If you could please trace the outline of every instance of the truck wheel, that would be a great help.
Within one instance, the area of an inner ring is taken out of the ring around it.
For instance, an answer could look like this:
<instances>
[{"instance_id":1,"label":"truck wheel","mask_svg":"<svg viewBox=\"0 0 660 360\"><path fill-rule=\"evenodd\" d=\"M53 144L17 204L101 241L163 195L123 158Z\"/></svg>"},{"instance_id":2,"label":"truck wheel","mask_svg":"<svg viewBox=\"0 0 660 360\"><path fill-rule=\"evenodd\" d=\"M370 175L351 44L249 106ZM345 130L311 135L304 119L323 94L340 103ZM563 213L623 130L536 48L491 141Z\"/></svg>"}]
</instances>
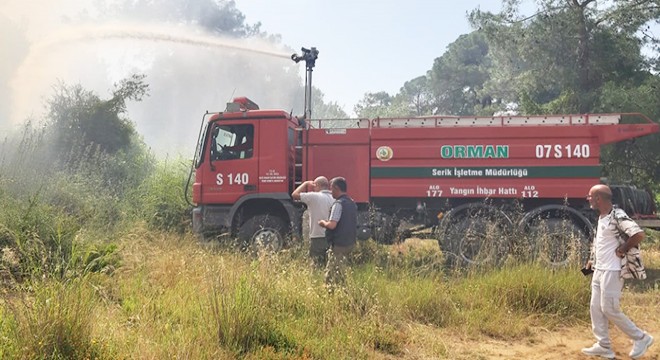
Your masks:
<instances>
[{"instance_id":1,"label":"truck wheel","mask_svg":"<svg viewBox=\"0 0 660 360\"><path fill-rule=\"evenodd\" d=\"M388 216L383 216L381 220L378 225L374 227L372 236L374 240L378 243L383 244L394 244L397 240L397 235L398 221L394 217Z\"/></svg>"},{"instance_id":2,"label":"truck wheel","mask_svg":"<svg viewBox=\"0 0 660 360\"><path fill-rule=\"evenodd\" d=\"M579 265L583 265L588 258L590 249L591 223L585 216L575 209L563 205L549 204L532 210L526 213L520 221L518 226L521 233L526 235L526 242L521 244L523 260L540 261L554 267L564 266L577 261Z\"/></svg>"},{"instance_id":3,"label":"truck wheel","mask_svg":"<svg viewBox=\"0 0 660 360\"><path fill-rule=\"evenodd\" d=\"M478 205L469 207L463 211L456 213L449 218L445 219L444 233L441 238L441 245L446 263L449 267L483 265L491 265L498 264L508 254L511 221L503 212L490 206L482 206Z\"/></svg>"},{"instance_id":4,"label":"truck wheel","mask_svg":"<svg viewBox=\"0 0 660 360\"><path fill-rule=\"evenodd\" d=\"M287 229L285 222L279 217L267 215L259 215L251 218L242 225L239 230L238 235L239 240L246 248L257 251L270 251L274 252L282 249L284 245L284 240Z\"/></svg>"},{"instance_id":5,"label":"truck wheel","mask_svg":"<svg viewBox=\"0 0 660 360\"><path fill-rule=\"evenodd\" d=\"M478 265L495 264L502 260L508 250L507 236L502 226L498 222L482 218L464 218L459 220L448 228L445 234L446 242L448 246L448 252L447 257L455 257L449 262L458 265Z\"/></svg>"},{"instance_id":6,"label":"truck wheel","mask_svg":"<svg viewBox=\"0 0 660 360\"><path fill-rule=\"evenodd\" d=\"M534 260L539 260L554 267L559 267L566 266L572 262L576 262L583 265L589 257L589 240L582 230L570 219L551 218L546 220L540 219L535 221L530 225L528 234L532 256Z\"/></svg>"}]
</instances>

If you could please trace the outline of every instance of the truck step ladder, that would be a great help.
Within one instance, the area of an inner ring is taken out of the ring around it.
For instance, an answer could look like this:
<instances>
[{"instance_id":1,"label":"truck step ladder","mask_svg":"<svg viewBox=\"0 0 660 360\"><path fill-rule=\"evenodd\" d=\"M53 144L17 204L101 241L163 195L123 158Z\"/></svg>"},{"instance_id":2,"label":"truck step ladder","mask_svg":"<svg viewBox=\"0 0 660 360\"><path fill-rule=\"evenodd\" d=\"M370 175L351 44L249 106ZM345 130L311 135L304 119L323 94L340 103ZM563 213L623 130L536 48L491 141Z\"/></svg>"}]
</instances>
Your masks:
<instances>
[{"instance_id":1,"label":"truck step ladder","mask_svg":"<svg viewBox=\"0 0 660 360\"><path fill-rule=\"evenodd\" d=\"M294 157L293 161L294 163L292 181L292 188L295 189L306 180L306 174L303 174L304 169L303 164L305 162L307 154L305 152L306 147L303 146L303 137L307 136L307 132L305 128L299 127L294 128Z\"/></svg>"}]
</instances>

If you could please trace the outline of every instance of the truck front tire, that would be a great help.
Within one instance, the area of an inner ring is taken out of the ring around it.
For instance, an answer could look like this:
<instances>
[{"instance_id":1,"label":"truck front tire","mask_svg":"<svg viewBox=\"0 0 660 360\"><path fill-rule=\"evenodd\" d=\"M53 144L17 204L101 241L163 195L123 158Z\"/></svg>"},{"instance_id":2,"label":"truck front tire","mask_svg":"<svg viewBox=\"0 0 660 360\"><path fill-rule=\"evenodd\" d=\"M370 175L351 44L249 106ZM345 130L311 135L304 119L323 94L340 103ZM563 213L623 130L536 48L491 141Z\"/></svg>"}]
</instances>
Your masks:
<instances>
[{"instance_id":1,"label":"truck front tire","mask_svg":"<svg viewBox=\"0 0 660 360\"><path fill-rule=\"evenodd\" d=\"M285 236L287 232L287 227L284 221L279 217L267 215L257 215L246 221L240 228L238 234L238 238L242 245L251 250L276 252L283 248Z\"/></svg>"}]
</instances>

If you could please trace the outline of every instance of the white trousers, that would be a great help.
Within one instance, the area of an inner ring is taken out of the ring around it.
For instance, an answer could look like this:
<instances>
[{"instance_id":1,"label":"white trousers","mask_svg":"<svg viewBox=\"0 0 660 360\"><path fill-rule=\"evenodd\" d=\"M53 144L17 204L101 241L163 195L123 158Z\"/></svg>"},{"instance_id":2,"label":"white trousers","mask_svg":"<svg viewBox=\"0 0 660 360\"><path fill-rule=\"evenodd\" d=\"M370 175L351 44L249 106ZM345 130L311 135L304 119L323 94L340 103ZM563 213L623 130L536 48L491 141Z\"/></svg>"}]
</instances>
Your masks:
<instances>
[{"instance_id":1,"label":"white trousers","mask_svg":"<svg viewBox=\"0 0 660 360\"><path fill-rule=\"evenodd\" d=\"M620 309L620 300L624 282L620 277L620 271L611 271L595 270L592 280L591 287L591 294L590 311L593 333L598 342L602 347L612 349L608 328L609 322L611 322L630 338L634 340L639 340L643 338L644 334Z\"/></svg>"}]
</instances>

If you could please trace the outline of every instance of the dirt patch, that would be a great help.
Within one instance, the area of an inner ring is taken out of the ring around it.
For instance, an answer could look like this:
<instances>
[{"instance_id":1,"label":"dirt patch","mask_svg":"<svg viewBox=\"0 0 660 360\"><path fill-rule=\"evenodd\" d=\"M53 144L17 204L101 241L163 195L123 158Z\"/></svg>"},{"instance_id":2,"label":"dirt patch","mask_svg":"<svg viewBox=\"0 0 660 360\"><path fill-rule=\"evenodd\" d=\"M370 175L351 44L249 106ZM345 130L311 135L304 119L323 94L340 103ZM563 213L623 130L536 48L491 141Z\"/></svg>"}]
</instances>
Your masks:
<instances>
[{"instance_id":1,"label":"dirt patch","mask_svg":"<svg viewBox=\"0 0 660 360\"><path fill-rule=\"evenodd\" d=\"M540 332L532 339L523 343L513 343L489 340L477 345L469 345L471 349L475 348L477 354L485 359L534 359L543 360L578 359L593 359L593 357L583 355L580 350L591 345L594 341L589 328L565 328L554 331ZM617 329L612 329L613 345L617 359L623 359L627 358L632 345L628 338ZM643 358L659 360L658 348L654 344Z\"/></svg>"},{"instance_id":2,"label":"dirt patch","mask_svg":"<svg viewBox=\"0 0 660 360\"><path fill-rule=\"evenodd\" d=\"M469 337L453 334L447 330L422 331L411 337L411 341L405 348L402 358L411 359L489 360L520 359L549 360L562 360L569 359L586 360L595 358L581 354L581 349L592 345L594 341L589 324L566 328L559 328L552 331L537 329L532 337L517 341L504 341L481 336ZM616 359L629 359L628 353L632 345L626 336L616 329L612 329L613 345L616 355ZM660 360L660 347L656 342L642 359ZM648 328L649 333L658 334L657 323L654 327ZM428 342L434 343L431 347Z\"/></svg>"}]
</instances>

